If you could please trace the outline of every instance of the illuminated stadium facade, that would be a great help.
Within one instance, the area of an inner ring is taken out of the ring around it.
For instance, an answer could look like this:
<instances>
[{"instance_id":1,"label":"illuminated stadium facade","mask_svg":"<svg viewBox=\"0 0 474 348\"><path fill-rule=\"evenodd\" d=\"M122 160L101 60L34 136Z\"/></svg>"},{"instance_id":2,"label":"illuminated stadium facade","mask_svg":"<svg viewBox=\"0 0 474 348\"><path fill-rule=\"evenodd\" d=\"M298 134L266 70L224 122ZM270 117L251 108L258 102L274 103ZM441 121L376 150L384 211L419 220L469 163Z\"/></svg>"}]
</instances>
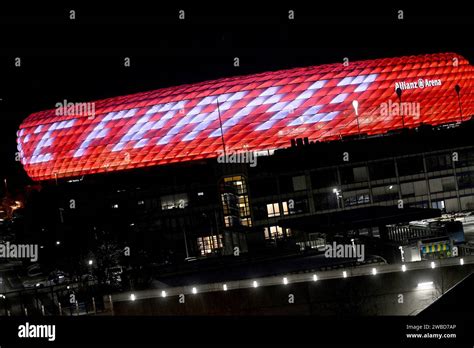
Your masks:
<instances>
[{"instance_id":1,"label":"illuminated stadium facade","mask_svg":"<svg viewBox=\"0 0 474 348\"><path fill-rule=\"evenodd\" d=\"M33 225L42 229L27 229L36 238L65 241L81 251L101 230L114 235L125 245L148 250L160 262L192 256L232 255L235 245L243 252L256 253L276 247L291 250L313 247L320 230L299 231L297 220L374 207L398 207L401 201L404 208L431 208L451 212L474 209L474 147L472 141L474 106L474 69L463 57L450 53L354 62L296 69L223 79L103 100L76 108L60 102L57 109L31 114L19 127L18 144L23 166L31 179L43 182L41 192L30 200ZM227 155L241 151L258 151L273 155L259 157L255 166L248 163L223 163L217 158L225 148ZM384 224L376 222L344 231L346 237L374 236L383 237Z\"/></svg>"},{"instance_id":2,"label":"illuminated stadium facade","mask_svg":"<svg viewBox=\"0 0 474 348\"><path fill-rule=\"evenodd\" d=\"M111 98L87 104L92 106L85 113L61 104L57 108L32 114L21 124L17 140L23 166L30 177L35 180L69 177L217 157L225 148L225 152L252 151L266 151L287 147L294 138L307 138L311 141L325 141L358 134L376 135L404 127L413 128L423 124L436 125L465 120L474 113L474 68L463 57L450 53L352 62L346 66L342 64L332 64L228 78Z\"/></svg>"}]
</instances>

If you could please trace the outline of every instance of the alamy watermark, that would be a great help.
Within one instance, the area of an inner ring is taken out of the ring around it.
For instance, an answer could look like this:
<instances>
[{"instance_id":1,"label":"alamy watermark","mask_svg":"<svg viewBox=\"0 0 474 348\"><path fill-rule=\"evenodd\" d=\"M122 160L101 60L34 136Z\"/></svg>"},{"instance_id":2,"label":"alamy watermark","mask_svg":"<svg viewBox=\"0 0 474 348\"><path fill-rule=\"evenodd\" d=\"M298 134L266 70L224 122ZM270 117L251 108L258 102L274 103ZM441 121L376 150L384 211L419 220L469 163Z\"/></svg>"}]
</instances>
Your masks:
<instances>
[{"instance_id":1,"label":"alamy watermark","mask_svg":"<svg viewBox=\"0 0 474 348\"><path fill-rule=\"evenodd\" d=\"M380 104L380 115L384 117L407 116L412 117L417 120L420 116L420 103L416 102L392 102L390 99L388 102Z\"/></svg>"},{"instance_id":2,"label":"alamy watermark","mask_svg":"<svg viewBox=\"0 0 474 348\"><path fill-rule=\"evenodd\" d=\"M31 262L36 262L38 259L38 244L11 244L9 241L4 244L0 244L0 258L4 258L8 259L15 258L19 258L30 259Z\"/></svg>"},{"instance_id":3,"label":"alamy watermark","mask_svg":"<svg viewBox=\"0 0 474 348\"><path fill-rule=\"evenodd\" d=\"M326 258L353 258L357 259L357 261L361 262L365 260L365 246L362 244L354 244L356 243L348 244L337 244L335 241L331 244L325 244L325 252L324 254Z\"/></svg>"},{"instance_id":4,"label":"alamy watermark","mask_svg":"<svg viewBox=\"0 0 474 348\"><path fill-rule=\"evenodd\" d=\"M49 325L47 324L43 325L31 324L27 322L23 325L18 325L18 338L45 338L49 341L55 341L56 333L56 329L55 325Z\"/></svg>"},{"instance_id":5,"label":"alamy watermark","mask_svg":"<svg viewBox=\"0 0 474 348\"><path fill-rule=\"evenodd\" d=\"M68 102L66 99L61 102L56 103L55 106L56 110L55 111L56 116L86 116L89 118L95 118L95 102Z\"/></svg>"},{"instance_id":6,"label":"alamy watermark","mask_svg":"<svg viewBox=\"0 0 474 348\"><path fill-rule=\"evenodd\" d=\"M258 156L256 152L246 151L241 151L229 152L223 153L225 152L219 149L219 154L217 158L217 162L223 164L223 163L230 164L242 163L251 165L249 167L256 167L257 163L257 158Z\"/></svg>"}]
</instances>

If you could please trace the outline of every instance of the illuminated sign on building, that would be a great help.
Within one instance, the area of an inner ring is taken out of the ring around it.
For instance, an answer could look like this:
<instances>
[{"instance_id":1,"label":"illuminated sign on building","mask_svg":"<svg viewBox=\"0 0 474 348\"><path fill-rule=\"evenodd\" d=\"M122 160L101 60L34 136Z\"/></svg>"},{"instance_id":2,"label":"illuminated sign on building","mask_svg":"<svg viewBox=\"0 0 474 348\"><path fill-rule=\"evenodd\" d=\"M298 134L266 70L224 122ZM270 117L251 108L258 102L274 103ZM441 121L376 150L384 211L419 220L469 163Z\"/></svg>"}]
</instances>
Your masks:
<instances>
[{"instance_id":1,"label":"illuminated sign on building","mask_svg":"<svg viewBox=\"0 0 474 348\"><path fill-rule=\"evenodd\" d=\"M396 89L400 88L403 92L403 90L418 89L418 88L422 89L426 87L442 86L442 80L440 79L425 79L421 78L416 81L410 82L403 82L405 81L395 83L395 89Z\"/></svg>"}]
</instances>

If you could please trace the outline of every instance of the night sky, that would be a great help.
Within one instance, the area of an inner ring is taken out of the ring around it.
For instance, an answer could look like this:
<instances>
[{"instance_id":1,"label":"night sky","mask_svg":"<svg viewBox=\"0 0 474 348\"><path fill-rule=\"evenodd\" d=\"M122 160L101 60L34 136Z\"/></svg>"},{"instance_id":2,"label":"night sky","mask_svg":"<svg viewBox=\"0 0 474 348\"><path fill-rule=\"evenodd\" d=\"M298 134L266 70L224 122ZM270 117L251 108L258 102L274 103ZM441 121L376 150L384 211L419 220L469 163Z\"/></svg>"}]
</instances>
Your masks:
<instances>
[{"instance_id":1,"label":"night sky","mask_svg":"<svg viewBox=\"0 0 474 348\"><path fill-rule=\"evenodd\" d=\"M369 9L356 5L350 8L336 2L333 7L310 8L292 4L278 5L274 2L267 8L258 8L233 2L227 2L220 7L194 8L188 6L127 8L114 4L105 9L93 7L59 5L47 9L43 7L7 9L0 5L0 118L0 178L7 177L11 187L19 187L27 179L19 162L14 161L16 132L21 121L32 112L53 108L56 103L64 100L81 102L218 78L295 67L341 62L344 57L355 60L439 52L457 52L474 63L474 49L472 45L473 17L466 17L467 10L459 7L439 8L433 2L429 10L411 9L403 6L405 19L397 20L398 7ZM22 68L14 67L14 57L22 57ZM131 57L131 68L123 67L123 57ZM76 9L76 20L69 20L69 9ZM233 57L240 57L240 67L233 67ZM295 11L295 20L289 20L287 14L290 9ZM185 20L178 20L179 9L185 10Z\"/></svg>"}]
</instances>

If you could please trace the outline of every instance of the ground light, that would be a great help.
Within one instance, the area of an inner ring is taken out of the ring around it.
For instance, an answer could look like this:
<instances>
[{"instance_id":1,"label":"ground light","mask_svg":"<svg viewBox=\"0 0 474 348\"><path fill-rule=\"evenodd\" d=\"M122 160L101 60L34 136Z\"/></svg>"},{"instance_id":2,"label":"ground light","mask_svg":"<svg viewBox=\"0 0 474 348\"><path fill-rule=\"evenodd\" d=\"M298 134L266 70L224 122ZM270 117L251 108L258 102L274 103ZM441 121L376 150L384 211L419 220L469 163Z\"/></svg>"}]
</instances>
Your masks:
<instances>
[{"instance_id":1,"label":"ground light","mask_svg":"<svg viewBox=\"0 0 474 348\"><path fill-rule=\"evenodd\" d=\"M433 282L431 281L429 282L422 282L417 284L417 289L423 290L427 289L431 289L433 286Z\"/></svg>"},{"instance_id":2,"label":"ground light","mask_svg":"<svg viewBox=\"0 0 474 348\"><path fill-rule=\"evenodd\" d=\"M315 273L313 276L313 281L317 281L318 279L318 277Z\"/></svg>"},{"instance_id":3,"label":"ground light","mask_svg":"<svg viewBox=\"0 0 474 348\"><path fill-rule=\"evenodd\" d=\"M223 290L226 291L227 291L228 287L227 289L227 284L223 284Z\"/></svg>"},{"instance_id":4,"label":"ground light","mask_svg":"<svg viewBox=\"0 0 474 348\"><path fill-rule=\"evenodd\" d=\"M258 282L257 281L253 281L253 287L256 288L258 287Z\"/></svg>"},{"instance_id":5,"label":"ground light","mask_svg":"<svg viewBox=\"0 0 474 348\"><path fill-rule=\"evenodd\" d=\"M376 268L372 268L372 275L376 275L377 273L377 272Z\"/></svg>"},{"instance_id":6,"label":"ground light","mask_svg":"<svg viewBox=\"0 0 474 348\"><path fill-rule=\"evenodd\" d=\"M285 276L283 279L283 284L286 285L288 284L288 280Z\"/></svg>"},{"instance_id":7,"label":"ground light","mask_svg":"<svg viewBox=\"0 0 474 348\"><path fill-rule=\"evenodd\" d=\"M405 272L406 270L406 265L402 265L401 270L402 268L402 272Z\"/></svg>"},{"instance_id":8,"label":"ground light","mask_svg":"<svg viewBox=\"0 0 474 348\"><path fill-rule=\"evenodd\" d=\"M167 293L166 295L166 291L163 290L161 293L162 298L163 297L166 297Z\"/></svg>"},{"instance_id":9,"label":"ground light","mask_svg":"<svg viewBox=\"0 0 474 348\"><path fill-rule=\"evenodd\" d=\"M197 293L197 291L196 287L193 287L192 289L192 293L195 294Z\"/></svg>"},{"instance_id":10,"label":"ground light","mask_svg":"<svg viewBox=\"0 0 474 348\"><path fill-rule=\"evenodd\" d=\"M460 265L464 265L464 261L462 257L460 260Z\"/></svg>"},{"instance_id":11,"label":"ground light","mask_svg":"<svg viewBox=\"0 0 474 348\"><path fill-rule=\"evenodd\" d=\"M345 271L343 271L343 277L346 278L347 278L347 272Z\"/></svg>"},{"instance_id":12,"label":"ground light","mask_svg":"<svg viewBox=\"0 0 474 348\"><path fill-rule=\"evenodd\" d=\"M135 294L131 294L130 297L131 301L135 301L136 299L136 298Z\"/></svg>"},{"instance_id":13,"label":"ground light","mask_svg":"<svg viewBox=\"0 0 474 348\"><path fill-rule=\"evenodd\" d=\"M431 264L431 268L434 269L436 267L435 262L432 261Z\"/></svg>"}]
</instances>

